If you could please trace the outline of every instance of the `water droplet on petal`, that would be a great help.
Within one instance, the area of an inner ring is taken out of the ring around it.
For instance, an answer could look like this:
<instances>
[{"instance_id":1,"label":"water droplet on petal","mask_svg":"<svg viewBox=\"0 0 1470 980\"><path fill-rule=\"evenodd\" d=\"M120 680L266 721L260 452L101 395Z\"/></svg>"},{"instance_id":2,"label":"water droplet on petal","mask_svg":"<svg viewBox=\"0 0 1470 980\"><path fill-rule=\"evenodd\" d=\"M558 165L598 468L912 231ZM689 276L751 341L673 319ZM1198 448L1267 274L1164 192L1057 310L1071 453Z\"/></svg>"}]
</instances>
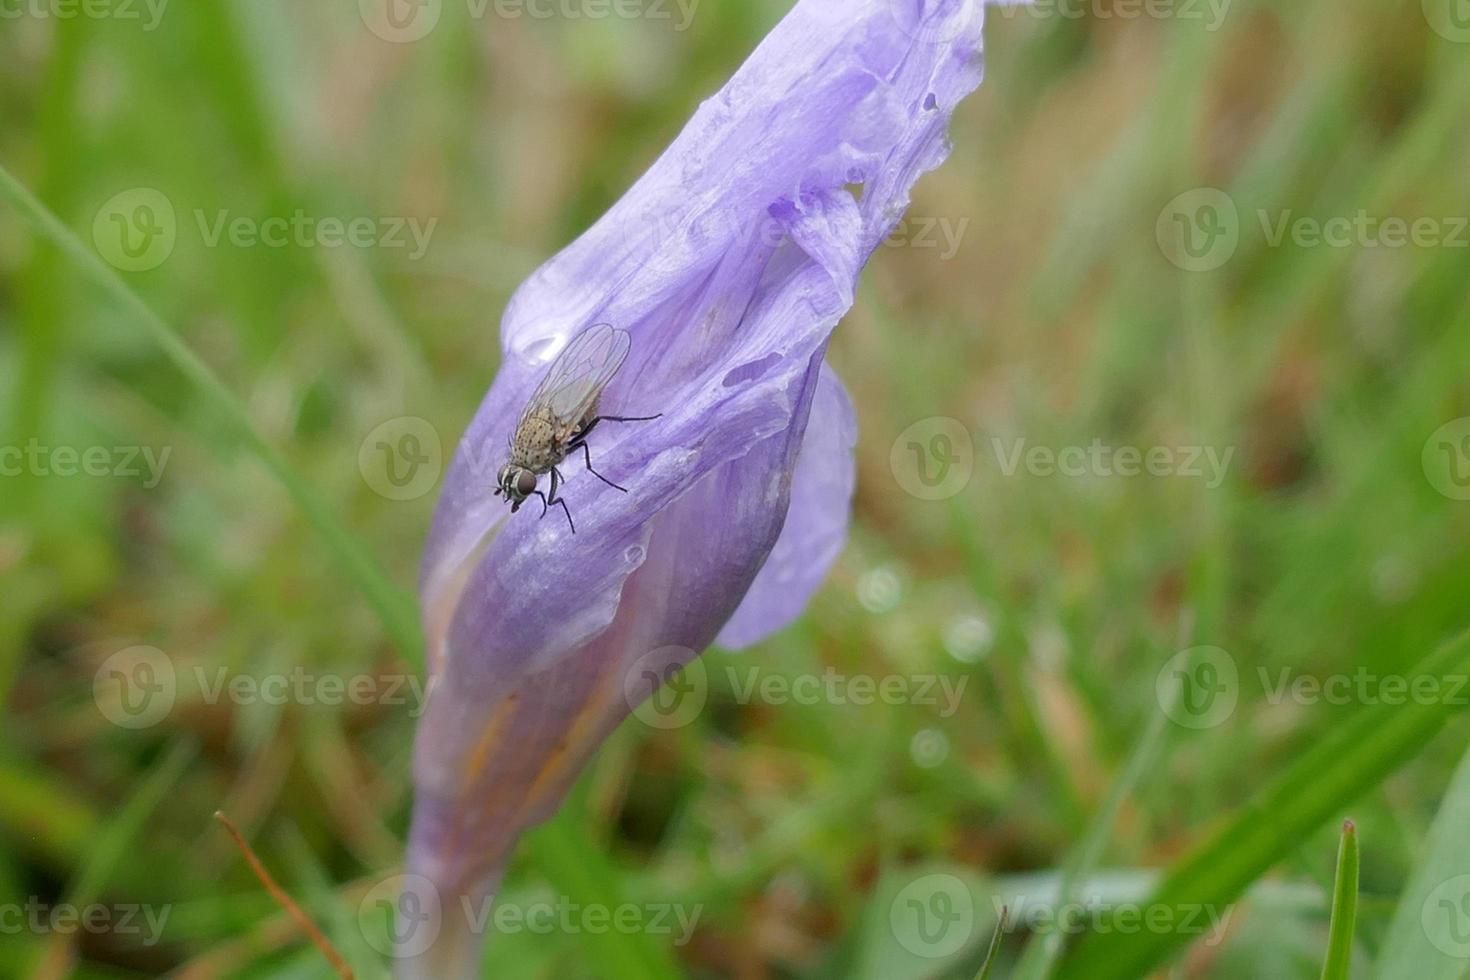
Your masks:
<instances>
[{"instance_id":1,"label":"water droplet on petal","mask_svg":"<svg viewBox=\"0 0 1470 980\"><path fill-rule=\"evenodd\" d=\"M543 364L549 361L560 346L562 338L555 335L531 342L523 351L524 356L534 364Z\"/></svg>"},{"instance_id":2,"label":"water droplet on petal","mask_svg":"<svg viewBox=\"0 0 1470 980\"><path fill-rule=\"evenodd\" d=\"M633 545L626 549L624 554L626 562L634 565L641 564L644 560L646 556L646 550L643 546L637 545Z\"/></svg>"}]
</instances>

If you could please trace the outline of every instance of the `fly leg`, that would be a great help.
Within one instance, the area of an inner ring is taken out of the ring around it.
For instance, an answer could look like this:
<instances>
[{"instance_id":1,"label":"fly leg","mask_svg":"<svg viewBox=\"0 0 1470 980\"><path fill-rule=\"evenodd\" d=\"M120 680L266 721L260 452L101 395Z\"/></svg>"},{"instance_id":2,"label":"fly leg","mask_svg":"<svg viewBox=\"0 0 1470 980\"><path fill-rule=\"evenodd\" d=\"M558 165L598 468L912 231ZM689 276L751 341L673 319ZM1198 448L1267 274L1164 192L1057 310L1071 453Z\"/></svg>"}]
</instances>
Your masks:
<instances>
[{"instance_id":1,"label":"fly leg","mask_svg":"<svg viewBox=\"0 0 1470 980\"><path fill-rule=\"evenodd\" d=\"M626 493L627 489L613 482L595 470L592 465L587 438L598 423L603 421L622 422L632 422L651 421L661 417L661 413L655 416L640 417L597 416L588 421L570 442L568 448L568 455L580 448L583 452L587 471L609 486Z\"/></svg>"},{"instance_id":2,"label":"fly leg","mask_svg":"<svg viewBox=\"0 0 1470 980\"><path fill-rule=\"evenodd\" d=\"M585 438L599 422L605 421L616 422L638 422L655 420L662 417L662 412L653 416L641 417L595 416L582 428L577 437L579 440Z\"/></svg>"},{"instance_id":3,"label":"fly leg","mask_svg":"<svg viewBox=\"0 0 1470 980\"><path fill-rule=\"evenodd\" d=\"M560 505L563 509L573 534L577 532L568 506L564 498L557 495L559 483L564 482L559 471L553 467L551 471L551 478L549 494L545 494L540 491L534 491L534 495L540 497L543 504L543 512L540 518L544 518L551 505Z\"/></svg>"},{"instance_id":4,"label":"fly leg","mask_svg":"<svg viewBox=\"0 0 1470 980\"><path fill-rule=\"evenodd\" d=\"M598 472L593 468L590 456L590 449L589 445L586 441L582 441L579 446L572 449L579 448L583 451L587 471L609 486L622 492L627 493L627 489L613 482Z\"/></svg>"}]
</instances>

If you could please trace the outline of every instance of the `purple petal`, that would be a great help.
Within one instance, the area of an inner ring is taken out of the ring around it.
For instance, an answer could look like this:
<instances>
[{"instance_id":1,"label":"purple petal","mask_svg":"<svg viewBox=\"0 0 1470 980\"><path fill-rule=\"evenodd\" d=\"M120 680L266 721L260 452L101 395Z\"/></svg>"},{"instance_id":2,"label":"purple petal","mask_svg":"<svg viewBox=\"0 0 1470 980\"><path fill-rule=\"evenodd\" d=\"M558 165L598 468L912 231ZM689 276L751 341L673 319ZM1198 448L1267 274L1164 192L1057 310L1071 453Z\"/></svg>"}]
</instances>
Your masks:
<instances>
[{"instance_id":1,"label":"purple petal","mask_svg":"<svg viewBox=\"0 0 1470 980\"><path fill-rule=\"evenodd\" d=\"M648 656L664 650L682 651L685 660L706 647L734 611L779 534L784 507L765 506L763 501L786 496L785 475L794 466L821 363L815 357L805 373L795 423L708 474L653 521L646 555L621 589L624 599L607 630L543 668L522 674L484 670L476 656L449 656L435 686L419 734L415 763L417 791L410 866L447 890L466 888L491 870L522 829L549 815L591 751L632 709L627 696L629 671L654 667L659 674L668 663L650 664Z\"/></svg>"},{"instance_id":2,"label":"purple petal","mask_svg":"<svg viewBox=\"0 0 1470 980\"><path fill-rule=\"evenodd\" d=\"M853 452L857 437L856 419L847 394L834 371L824 366L793 478L789 510L779 539L737 611L718 636L719 645L736 648L751 646L797 619L839 555L846 540L856 476Z\"/></svg>"}]
</instances>

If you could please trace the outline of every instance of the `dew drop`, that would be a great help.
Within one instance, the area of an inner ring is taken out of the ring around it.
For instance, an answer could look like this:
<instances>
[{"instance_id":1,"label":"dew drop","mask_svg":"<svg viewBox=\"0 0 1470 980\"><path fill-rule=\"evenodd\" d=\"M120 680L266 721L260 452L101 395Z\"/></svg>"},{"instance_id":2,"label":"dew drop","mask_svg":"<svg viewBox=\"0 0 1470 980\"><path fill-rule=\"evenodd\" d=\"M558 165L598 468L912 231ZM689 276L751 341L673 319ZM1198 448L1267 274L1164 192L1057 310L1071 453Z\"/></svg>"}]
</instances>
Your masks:
<instances>
[{"instance_id":1,"label":"dew drop","mask_svg":"<svg viewBox=\"0 0 1470 980\"><path fill-rule=\"evenodd\" d=\"M1375 563L1372 569L1372 587L1377 598L1382 602L1388 604L1400 603L1412 596L1417 586L1419 575L1413 564L1400 556L1384 556Z\"/></svg>"},{"instance_id":2,"label":"dew drop","mask_svg":"<svg viewBox=\"0 0 1470 980\"><path fill-rule=\"evenodd\" d=\"M524 356L534 364L543 364L549 362L562 341L559 336L554 335L531 342L523 351Z\"/></svg>"},{"instance_id":3,"label":"dew drop","mask_svg":"<svg viewBox=\"0 0 1470 980\"><path fill-rule=\"evenodd\" d=\"M856 587L857 598L863 607L871 613L884 613L895 609L902 597L902 582L897 572L892 567L881 567L866 572L859 580Z\"/></svg>"},{"instance_id":4,"label":"dew drop","mask_svg":"<svg viewBox=\"0 0 1470 980\"><path fill-rule=\"evenodd\" d=\"M943 632L943 642L946 649L955 660L967 664L979 663L989 653L994 641L994 628L985 617L977 613L969 613L956 618L946 625Z\"/></svg>"},{"instance_id":5,"label":"dew drop","mask_svg":"<svg viewBox=\"0 0 1470 980\"><path fill-rule=\"evenodd\" d=\"M639 545L632 545L627 548L624 554L625 560L628 564L635 565L641 564L644 560L646 555L646 551L644 547Z\"/></svg>"},{"instance_id":6,"label":"dew drop","mask_svg":"<svg viewBox=\"0 0 1470 980\"><path fill-rule=\"evenodd\" d=\"M917 732L911 740L910 751L913 761L922 768L931 769L941 765L948 757L950 748L947 736L939 730L930 728Z\"/></svg>"}]
</instances>

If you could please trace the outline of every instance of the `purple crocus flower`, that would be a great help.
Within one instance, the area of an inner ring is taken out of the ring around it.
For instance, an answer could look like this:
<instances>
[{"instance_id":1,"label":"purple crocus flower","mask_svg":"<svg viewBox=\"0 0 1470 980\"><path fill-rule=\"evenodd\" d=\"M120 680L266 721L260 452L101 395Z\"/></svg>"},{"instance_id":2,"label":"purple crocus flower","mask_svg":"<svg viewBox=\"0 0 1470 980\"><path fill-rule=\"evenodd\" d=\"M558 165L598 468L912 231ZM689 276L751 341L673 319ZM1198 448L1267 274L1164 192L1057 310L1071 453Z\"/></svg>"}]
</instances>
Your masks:
<instances>
[{"instance_id":1,"label":"purple crocus flower","mask_svg":"<svg viewBox=\"0 0 1470 980\"><path fill-rule=\"evenodd\" d=\"M629 674L665 676L711 644L750 645L796 618L834 561L845 538L854 483L855 424L849 399L824 358L830 334L852 304L860 268L900 220L917 177L943 162L949 114L982 78L980 0L800 0L722 91L704 103L675 142L610 212L521 286L503 316L501 370L462 442L446 483L423 564L422 593L433 692L418 735L408 879L421 907L444 908L429 950L404 948L403 976L473 977L481 942L458 909L491 893L518 835L552 814L589 756L650 689L628 685ZM565 493L577 526L532 504L514 515L494 491L508 440L528 397L567 342L595 322L611 324L631 335L631 353L601 400L607 414L662 417L637 424L599 426L591 441L594 466L625 494L586 474L579 456L567 460Z\"/></svg>"}]
</instances>

